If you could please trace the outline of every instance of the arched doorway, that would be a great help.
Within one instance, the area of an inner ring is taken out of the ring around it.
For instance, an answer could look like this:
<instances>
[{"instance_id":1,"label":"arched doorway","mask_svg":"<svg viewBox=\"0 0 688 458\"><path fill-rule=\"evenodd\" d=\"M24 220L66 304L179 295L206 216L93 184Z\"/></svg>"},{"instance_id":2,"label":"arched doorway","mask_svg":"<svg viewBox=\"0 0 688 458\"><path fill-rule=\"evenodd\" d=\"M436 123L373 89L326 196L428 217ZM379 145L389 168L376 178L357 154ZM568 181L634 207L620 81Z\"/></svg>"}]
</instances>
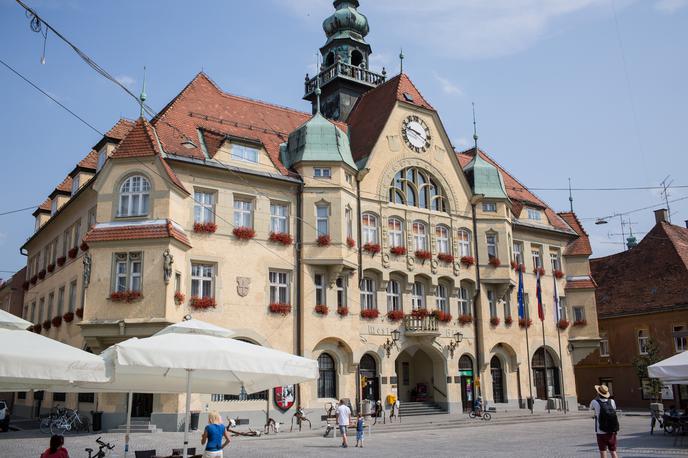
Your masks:
<instances>
[{"instance_id":1,"label":"arched doorway","mask_svg":"<svg viewBox=\"0 0 688 458\"><path fill-rule=\"evenodd\" d=\"M493 356L490 362L490 366L492 379L493 397L493 403L506 403L506 395L504 373L502 366L501 360L497 356Z\"/></svg>"},{"instance_id":2,"label":"arched doorway","mask_svg":"<svg viewBox=\"0 0 688 458\"><path fill-rule=\"evenodd\" d=\"M397 394L400 402L433 402L443 404L447 403L446 361L441 354L431 347L419 345L407 348L399 354L395 362L398 386Z\"/></svg>"},{"instance_id":3,"label":"arched doorway","mask_svg":"<svg viewBox=\"0 0 688 458\"><path fill-rule=\"evenodd\" d=\"M360 375L361 379L362 399L367 400L376 401L380 400L379 384L379 380L377 372L377 364L374 358L369 354L365 354L361 359L359 367Z\"/></svg>"},{"instance_id":4,"label":"arched doorway","mask_svg":"<svg viewBox=\"0 0 688 458\"><path fill-rule=\"evenodd\" d=\"M473 362L470 356L464 354L459 360L459 371L461 387L461 397L463 409L466 412L471 411L472 409L474 398L474 383Z\"/></svg>"},{"instance_id":5,"label":"arched doorway","mask_svg":"<svg viewBox=\"0 0 688 458\"><path fill-rule=\"evenodd\" d=\"M327 353L322 353L318 358L319 373L318 384L318 398L328 398L337 399L336 370L334 359Z\"/></svg>"},{"instance_id":6,"label":"arched doorway","mask_svg":"<svg viewBox=\"0 0 688 458\"><path fill-rule=\"evenodd\" d=\"M531 363L533 373L533 377L536 389L536 397L543 400L555 397L560 395L560 381L558 375L558 368L556 363L552 357L549 350L545 351L545 347L540 347L534 354Z\"/></svg>"}]
</instances>

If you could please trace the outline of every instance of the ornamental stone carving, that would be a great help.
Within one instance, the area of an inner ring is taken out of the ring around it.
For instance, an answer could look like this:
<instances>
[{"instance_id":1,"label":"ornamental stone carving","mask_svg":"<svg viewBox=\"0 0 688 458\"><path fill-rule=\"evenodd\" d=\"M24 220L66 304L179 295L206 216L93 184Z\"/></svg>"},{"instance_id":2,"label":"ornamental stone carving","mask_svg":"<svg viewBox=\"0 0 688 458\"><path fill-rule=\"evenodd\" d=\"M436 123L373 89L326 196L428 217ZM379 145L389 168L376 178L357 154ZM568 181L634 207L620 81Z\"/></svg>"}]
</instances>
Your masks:
<instances>
[{"instance_id":1,"label":"ornamental stone carving","mask_svg":"<svg viewBox=\"0 0 688 458\"><path fill-rule=\"evenodd\" d=\"M247 277L237 277L236 282L237 280L237 292L240 297L245 297L248 295L250 288L251 279Z\"/></svg>"},{"instance_id":2,"label":"ornamental stone carving","mask_svg":"<svg viewBox=\"0 0 688 458\"><path fill-rule=\"evenodd\" d=\"M167 248L163 253L163 270L164 280L165 284L169 284L172 274L172 267L174 260L173 256Z\"/></svg>"},{"instance_id":3,"label":"ornamental stone carving","mask_svg":"<svg viewBox=\"0 0 688 458\"><path fill-rule=\"evenodd\" d=\"M92 262L92 258L89 252L85 252L83 258L83 287L86 288L88 287L90 282Z\"/></svg>"}]
</instances>

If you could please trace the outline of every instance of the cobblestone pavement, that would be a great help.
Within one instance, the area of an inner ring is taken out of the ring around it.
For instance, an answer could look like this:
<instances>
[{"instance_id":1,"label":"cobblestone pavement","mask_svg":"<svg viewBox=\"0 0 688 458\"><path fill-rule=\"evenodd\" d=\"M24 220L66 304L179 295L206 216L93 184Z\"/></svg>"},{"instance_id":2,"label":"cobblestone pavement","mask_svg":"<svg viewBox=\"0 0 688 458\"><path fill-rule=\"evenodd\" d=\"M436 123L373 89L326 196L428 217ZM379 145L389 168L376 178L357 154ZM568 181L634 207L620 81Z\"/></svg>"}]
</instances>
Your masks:
<instances>
[{"instance_id":1,"label":"cobblestone pavement","mask_svg":"<svg viewBox=\"0 0 688 458\"><path fill-rule=\"evenodd\" d=\"M551 421L527 421L500 423L476 422L455 427L426 429L419 425L416 431L385 431L382 427L366 438L364 450L351 447L346 450L339 448L340 439L326 438L306 433L289 433L259 438L235 438L225 453L225 457L280 457L297 456L301 457L358 456L392 457L407 456L430 457L594 457L598 456L590 419L578 416L570 418L553 417ZM645 417L622 417L622 430L619 437L620 455L625 458L688 456L688 436L674 447L674 438L663 434L649 435L649 420ZM26 457L38 458L47 445L47 437L36 431L20 431L0 435L0 458ZM154 449L167 454L182 441L182 433L132 434L132 450ZM67 436L66 445L72 458L88 456L83 451L85 447L92 447L97 435ZM112 457L123 457L123 434L104 434L103 438L118 445ZM200 433L192 433L192 446L199 446Z\"/></svg>"}]
</instances>

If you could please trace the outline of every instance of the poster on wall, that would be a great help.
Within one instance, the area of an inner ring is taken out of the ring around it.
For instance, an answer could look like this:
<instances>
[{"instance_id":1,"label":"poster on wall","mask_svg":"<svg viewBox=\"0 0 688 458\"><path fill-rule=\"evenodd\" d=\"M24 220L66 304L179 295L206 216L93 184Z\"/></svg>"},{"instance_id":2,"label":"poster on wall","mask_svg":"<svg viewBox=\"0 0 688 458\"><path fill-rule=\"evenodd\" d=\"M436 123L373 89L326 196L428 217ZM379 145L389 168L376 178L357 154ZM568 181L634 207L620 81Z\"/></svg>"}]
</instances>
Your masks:
<instances>
[{"instance_id":1,"label":"poster on wall","mask_svg":"<svg viewBox=\"0 0 688 458\"><path fill-rule=\"evenodd\" d=\"M274 390L274 400L275 404L280 410L285 411L289 410L294 404L295 400L295 385L285 385L287 386L275 387Z\"/></svg>"}]
</instances>

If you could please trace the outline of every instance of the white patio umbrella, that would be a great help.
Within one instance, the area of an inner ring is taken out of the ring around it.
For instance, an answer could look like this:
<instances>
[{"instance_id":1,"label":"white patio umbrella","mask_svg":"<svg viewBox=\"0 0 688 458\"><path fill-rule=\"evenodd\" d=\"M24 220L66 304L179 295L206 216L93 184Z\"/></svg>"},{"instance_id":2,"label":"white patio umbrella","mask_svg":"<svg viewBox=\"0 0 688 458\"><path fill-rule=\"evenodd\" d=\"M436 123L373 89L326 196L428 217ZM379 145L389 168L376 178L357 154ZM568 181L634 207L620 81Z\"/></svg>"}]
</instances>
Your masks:
<instances>
[{"instance_id":1,"label":"white patio umbrella","mask_svg":"<svg viewBox=\"0 0 688 458\"><path fill-rule=\"evenodd\" d=\"M105 386L90 384L83 388L106 392L186 393L186 412L184 432L184 457L187 449L190 414L190 393L211 393L240 394L242 389L250 393L266 390L277 386L288 385L316 379L318 375L318 366L316 361L229 338L234 332L197 320L189 320L168 327L150 337L141 339L133 338L110 347L101 354L106 362L111 381ZM129 398L128 419L131 414L131 394Z\"/></svg>"},{"instance_id":2,"label":"white patio umbrella","mask_svg":"<svg viewBox=\"0 0 688 458\"><path fill-rule=\"evenodd\" d=\"M657 378L667 384L688 384L688 350L654 364L648 367L648 373L651 378Z\"/></svg>"},{"instance_id":3,"label":"white patio umbrella","mask_svg":"<svg viewBox=\"0 0 688 458\"><path fill-rule=\"evenodd\" d=\"M19 317L0 309L0 328L4 329L19 330L26 330L33 325L29 322Z\"/></svg>"}]
</instances>

